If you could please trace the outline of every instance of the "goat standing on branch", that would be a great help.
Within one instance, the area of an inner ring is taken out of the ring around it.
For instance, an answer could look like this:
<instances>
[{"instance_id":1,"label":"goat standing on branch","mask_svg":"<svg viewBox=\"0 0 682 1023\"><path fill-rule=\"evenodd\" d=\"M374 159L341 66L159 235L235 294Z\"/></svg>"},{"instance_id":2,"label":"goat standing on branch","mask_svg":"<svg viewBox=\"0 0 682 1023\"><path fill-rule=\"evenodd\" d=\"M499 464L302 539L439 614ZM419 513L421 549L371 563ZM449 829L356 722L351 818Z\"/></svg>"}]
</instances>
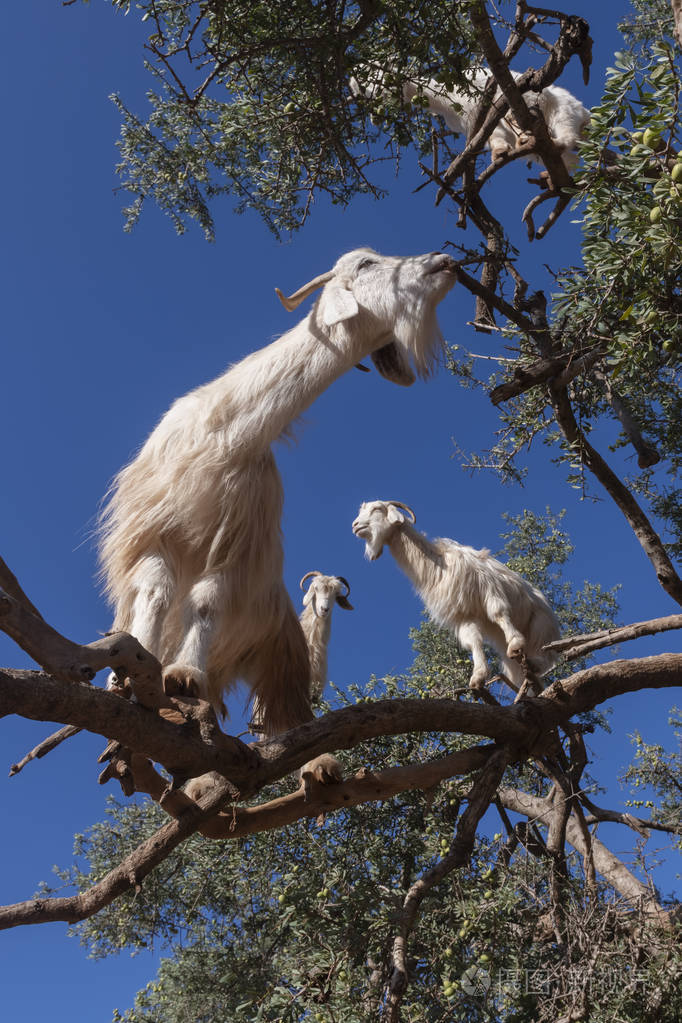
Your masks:
<instances>
[{"instance_id":1,"label":"goat standing on branch","mask_svg":"<svg viewBox=\"0 0 682 1023\"><path fill-rule=\"evenodd\" d=\"M350 587L346 579L340 576L327 576L315 570L306 574L300 582L300 587L303 591L306 580L311 579L303 600L304 609L298 618L306 640L310 663L312 696L313 702L318 702L321 698L327 679L327 652L331 630L331 621L334 602L344 609L352 610L353 606L349 602Z\"/></svg>"},{"instance_id":2,"label":"goat standing on branch","mask_svg":"<svg viewBox=\"0 0 682 1023\"><path fill-rule=\"evenodd\" d=\"M514 571L492 557L487 549L477 550L448 539L430 540L413 527L416 520L413 510L400 502L373 501L362 504L352 526L355 535L365 540L365 555L370 560L378 559L386 543L398 564L413 583L431 617L437 624L450 630L473 658L472 688L481 688L489 678L489 670L483 644L490 643L500 656L505 674L513 689L520 690L526 678L524 661L534 676L548 671L557 658L542 648L559 637L559 625L545 596Z\"/></svg>"},{"instance_id":3,"label":"goat standing on branch","mask_svg":"<svg viewBox=\"0 0 682 1023\"><path fill-rule=\"evenodd\" d=\"M434 79L409 78L402 83L402 98L406 101L422 102L433 116L441 116L451 131L469 138L483 92L491 79L490 72L481 68L468 71L469 91L448 87ZM590 113L578 99L562 87L549 84L538 93L528 92L524 94L527 100L536 102L546 122L550 137L560 151L567 170L570 174L578 164L577 144L590 119ZM495 126L486 144L493 162L527 144L531 140L522 132L512 114L508 113ZM374 98L382 92L385 72L377 70L369 73L369 84L363 87L353 78L350 83L353 94ZM499 88L492 105L505 101ZM521 72L511 72L516 81L521 77ZM531 152L526 154L538 162L537 155Z\"/></svg>"},{"instance_id":4,"label":"goat standing on branch","mask_svg":"<svg viewBox=\"0 0 682 1023\"><path fill-rule=\"evenodd\" d=\"M455 282L455 264L449 256L437 252L409 258L385 257L365 247L340 257L333 269L282 300L290 311L317 289L324 288L309 315L277 341L243 359L222 376L180 398L163 417L134 460L117 475L103 514L100 547L102 572L115 612L114 629L130 632L163 663L164 688L200 696L224 710L222 696L243 678L260 708L262 730L268 737L310 720L310 668L305 638L282 580L283 554L280 521L283 501L282 482L270 447L333 381L369 354L384 377L403 386L430 372L442 344L435 308Z\"/></svg>"}]
</instances>

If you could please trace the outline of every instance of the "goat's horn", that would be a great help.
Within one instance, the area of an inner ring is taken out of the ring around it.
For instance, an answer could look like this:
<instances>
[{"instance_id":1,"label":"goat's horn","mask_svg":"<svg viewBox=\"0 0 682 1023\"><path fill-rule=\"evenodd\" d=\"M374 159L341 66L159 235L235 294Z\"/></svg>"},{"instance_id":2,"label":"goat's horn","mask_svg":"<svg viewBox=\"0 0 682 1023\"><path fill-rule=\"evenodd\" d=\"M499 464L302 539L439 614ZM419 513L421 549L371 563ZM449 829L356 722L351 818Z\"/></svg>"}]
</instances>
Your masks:
<instances>
[{"instance_id":1,"label":"goat's horn","mask_svg":"<svg viewBox=\"0 0 682 1023\"><path fill-rule=\"evenodd\" d=\"M397 507L401 508L407 512L411 518L413 524L417 523L416 522L416 516L413 510L408 506L402 502L398 501L392 501L387 502Z\"/></svg>"},{"instance_id":2,"label":"goat's horn","mask_svg":"<svg viewBox=\"0 0 682 1023\"><path fill-rule=\"evenodd\" d=\"M310 571L302 578L299 585L301 590L303 590L305 581L310 577L319 576L323 574L318 571Z\"/></svg>"},{"instance_id":3,"label":"goat's horn","mask_svg":"<svg viewBox=\"0 0 682 1023\"><path fill-rule=\"evenodd\" d=\"M328 282L334 275L334 271L328 271L314 279L291 295L286 297L279 288L275 288L276 293L286 310L291 312L295 310L301 302L313 292Z\"/></svg>"},{"instance_id":4,"label":"goat's horn","mask_svg":"<svg viewBox=\"0 0 682 1023\"><path fill-rule=\"evenodd\" d=\"M349 596L350 592L350 585L347 580L343 577L337 574L336 578L340 580L346 587L346 592L345 596Z\"/></svg>"}]
</instances>

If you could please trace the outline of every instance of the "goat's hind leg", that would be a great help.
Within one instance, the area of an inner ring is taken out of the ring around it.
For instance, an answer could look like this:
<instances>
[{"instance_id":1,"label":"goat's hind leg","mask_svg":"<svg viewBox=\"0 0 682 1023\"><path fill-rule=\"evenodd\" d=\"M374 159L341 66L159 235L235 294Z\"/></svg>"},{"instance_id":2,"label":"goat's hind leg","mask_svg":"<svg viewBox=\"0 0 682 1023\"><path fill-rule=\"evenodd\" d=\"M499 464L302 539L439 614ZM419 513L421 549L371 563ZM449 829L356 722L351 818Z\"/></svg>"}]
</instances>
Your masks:
<instances>
[{"instance_id":1,"label":"goat's hind leg","mask_svg":"<svg viewBox=\"0 0 682 1023\"><path fill-rule=\"evenodd\" d=\"M507 645L506 656L509 660L523 661L526 653L526 641L523 635L511 620L508 608L495 600L487 605L486 610L489 618L502 632Z\"/></svg>"}]
</instances>

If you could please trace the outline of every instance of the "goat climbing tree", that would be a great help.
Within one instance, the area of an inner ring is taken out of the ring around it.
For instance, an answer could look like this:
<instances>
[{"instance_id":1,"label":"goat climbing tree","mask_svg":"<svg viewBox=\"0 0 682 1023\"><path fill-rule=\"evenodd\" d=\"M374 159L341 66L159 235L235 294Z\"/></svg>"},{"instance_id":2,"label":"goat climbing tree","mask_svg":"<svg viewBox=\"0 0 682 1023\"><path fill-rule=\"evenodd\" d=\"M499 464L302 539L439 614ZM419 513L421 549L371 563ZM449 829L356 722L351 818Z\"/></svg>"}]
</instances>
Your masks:
<instances>
[{"instance_id":1,"label":"goat climbing tree","mask_svg":"<svg viewBox=\"0 0 682 1023\"><path fill-rule=\"evenodd\" d=\"M54 921L82 922L129 894L128 917L85 925L94 941L112 948L140 930L141 906L170 904L155 892L152 871L167 862L206 880L214 854L198 836L219 841L235 892L246 892L236 839L251 842L252 864L270 857L258 876L261 922L242 903L229 920L235 937L257 926L258 941L281 948L298 936L308 955L305 972L276 952L267 984L254 988L252 949L238 953L220 1004L259 1019L451 1019L454 1005L466 1019L561 1019L678 1019L680 960L675 938L678 915L593 833L599 821L617 822L641 837L653 829L682 836L677 760L640 742L632 776L662 797L646 817L600 808L586 791L586 733L598 726L601 705L645 688L672 688L682 682L682 654L665 652L586 665L587 655L618 643L681 628L682 613L616 627L608 599L563 593L565 638L554 645L562 658L543 694L515 700L502 684L473 695L463 685L462 657L453 642L426 623L416 636L418 658L410 675L346 696L317 720L268 741L246 743L223 732L208 705L163 694L158 662L128 635L114 635L80 647L50 628L3 561L0 565L0 627L36 660L42 671L0 671L0 712L87 730L106 738L103 780L118 779L125 794L147 793L156 804L116 811L142 842L123 841L123 856L97 830L87 844L94 870L75 875L75 896L44 895L0 909L0 927ZM208 203L223 191L258 210L275 233L300 228L320 191L341 204L368 190L380 195L373 167L388 151L416 150L424 182L469 233L456 252L459 282L472 296L475 323L503 369L477 381L471 357L454 348L449 367L499 409L501 428L488 452L464 455L466 463L516 479L531 441L546 438L572 486L601 488L631 528L665 596L661 611L682 603L682 582L672 562L682 549L682 519L675 477L681 452L679 381L682 310L680 291L680 55L673 32L680 5L641 0L582 145L584 167L572 181L530 95L556 81L573 57L590 73L590 28L582 18L520 2L510 5L508 22L491 2L435 3L418 8L401 0L317 5L294 0L272 18L272 5L141 1L137 6L152 27L146 49L161 86L152 118L145 124L122 101L121 182L133 197L127 218L131 227L149 198L158 202L181 231L194 218L210 238L214 230ZM537 246L574 199L582 202L583 264L559 273L552 302L538 290L510 240L517 224L499 222L486 198L509 163L537 152L546 169L519 220ZM455 140L418 105L401 101L406 75L466 89L463 73L472 63L488 65L504 99L485 89L468 139ZM277 784L318 753L356 749L368 758L373 762L338 785L286 791ZM494 954L505 971L549 962L556 982L549 990L518 990L510 977L493 992L488 965ZM509 112L530 142L489 165L480 156L497 121ZM518 521L508 558L546 591L548 565L531 558L528 533L548 526ZM604 422L617 424L617 447L633 448L640 471L622 480L593 440ZM385 89L374 98L353 97L347 82L369 66L383 69ZM135 702L89 684L103 666L131 679ZM224 780L195 805L177 785L210 769ZM303 853L313 877L330 876L318 893L295 889L292 858ZM515 81L508 71L530 45L543 51L544 64ZM596 991L597 957L612 955L619 991ZM327 814L327 844L287 826ZM481 819L493 806L505 833L491 843L480 836ZM197 927L178 895L164 929ZM347 865L324 866L321 846L331 861L342 841L349 849ZM409 822L402 839L393 798L398 794ZM168 997L165 1020L181 1019L180 1008ZM373 823L361 815L363 804L379 804ZM133 1019L152 1019L143 996ZM173 987L173 967L166 967L161 994ZM375 840L391 842L390 867ZM189 85L195 65L203 68L200 86ZM577 964L584 983L570 980Z\"/></svg>"}]
</instances>

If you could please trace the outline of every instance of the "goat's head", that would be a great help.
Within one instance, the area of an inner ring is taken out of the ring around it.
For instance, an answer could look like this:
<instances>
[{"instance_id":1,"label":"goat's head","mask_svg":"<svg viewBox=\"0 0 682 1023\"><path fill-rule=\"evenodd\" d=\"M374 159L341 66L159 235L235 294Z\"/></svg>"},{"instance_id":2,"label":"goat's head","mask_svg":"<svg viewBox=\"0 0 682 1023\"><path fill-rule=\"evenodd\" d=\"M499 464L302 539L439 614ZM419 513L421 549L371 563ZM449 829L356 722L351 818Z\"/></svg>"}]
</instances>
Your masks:
<instances>
[{"instance_id":1,"label":"goat's head","mask_svg":"<svg viewBox=\"0 0 682 1023\"><path fill-rule=\"evenodd\" d=\"M350 592L350 586L346 579L340 576L329 576L316 571L310 571L301 579L300 588L306 590L303 600L304 607L312 606L313 613L319 618L324 619L330 615L334 601L341 607L348 610L354 609L347 598ZM311 581L306 589L304 585L309 578Z\"/></svg>"},{"instance_id":2,"label":"goat's head","mask_svg":"<svg viewBox=\"0 0 682 1023\"><path fill-rule=\"evenodd\" d=\"M348 325L347 331L361 338L365 354L370 354L379 372L390 381L407 386L415 381L412 364L419 375L426 376L432 367L442 346L442 339L435 312L436 306L456 281L455 264L450 256L438 252L407 258L382 256L367 247L348 252L338 260L333 269L317 277L289 297L276 290L286 308L292 310L317 289L325 287L314 312L315 321L325 329L357 318L355 323Z\"/></svg>"},{"instance_id":3,"label":"goat's head","mask_svg":"<svg viewBox=\"0 0 682 1023\"><path fill-rule=\"evenodd\" d=\"M360 507L358 514L352 525L353 533L360 538L365 540L365 557L369 560L375 560L382 554L384 545L389 541L395 530L401 528L408 517L412 524L416 522L416 516L410 507L398 501L380 501L364 502Z\"/></svg>"}]
</instances>

